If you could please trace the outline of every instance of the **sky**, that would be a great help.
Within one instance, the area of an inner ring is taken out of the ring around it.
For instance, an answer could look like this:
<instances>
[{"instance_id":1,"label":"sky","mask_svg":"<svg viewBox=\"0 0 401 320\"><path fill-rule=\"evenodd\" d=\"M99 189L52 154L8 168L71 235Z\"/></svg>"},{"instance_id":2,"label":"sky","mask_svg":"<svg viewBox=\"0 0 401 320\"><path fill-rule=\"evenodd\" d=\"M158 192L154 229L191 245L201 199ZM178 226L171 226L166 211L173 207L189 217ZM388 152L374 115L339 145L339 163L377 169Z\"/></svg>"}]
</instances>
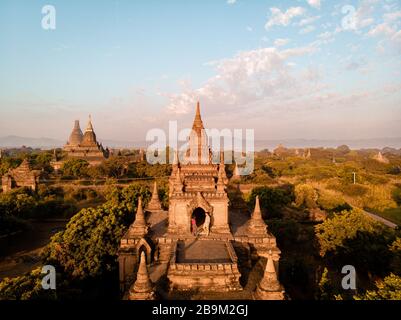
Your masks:
<instances>
[{"instance_id":1,"label":"sky","mask_svg":"<svg viewBox=\"0 0 401 320\"><path fill-rule=\"evenodd\" d=\"M194 116L196 102L200 101L204 123L208 128L254 129L256 139L357 139L401 136L401 0L347 0L343 1L319 0L272 1L264 0L154 0L140 1L122 0L48 1L1 0L0 5L0 136L48 137L63 140L68 138L75 119L79 119L84 130L90 113L98 137L109 140L144 141L147 131L153 128L167 129L169 120L176 120L180 129L190 126ZM55 29L43 29L42 22L46 14L41 11L47 4L55 8Z\"/></svg>"}]
</instances>

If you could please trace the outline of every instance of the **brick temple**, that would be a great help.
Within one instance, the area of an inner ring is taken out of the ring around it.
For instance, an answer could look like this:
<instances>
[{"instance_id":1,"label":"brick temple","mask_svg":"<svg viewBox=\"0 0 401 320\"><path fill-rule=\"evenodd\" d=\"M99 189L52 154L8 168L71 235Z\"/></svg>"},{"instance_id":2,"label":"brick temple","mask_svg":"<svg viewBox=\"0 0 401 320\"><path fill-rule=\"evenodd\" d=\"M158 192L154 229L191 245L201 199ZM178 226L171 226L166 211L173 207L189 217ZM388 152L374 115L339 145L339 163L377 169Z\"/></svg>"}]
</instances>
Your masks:
<instances>
[{"instance_id":1,"label":"brick temple","mask_svg":"<svg viewBox=\"0 0 401 320\"><path fill-rule=\"evenodd\" d=\"M135 220L120 242L119 257L120 288L124 299L138 300L153 299L158 296L164 299L177 298L188 298L193 292L202 298L233 298L275 300L284 299L284 290L278 279L280 251L276 244L276 239L269 231L262 217L258 197L252 214L230 207L227 192L228 180L225 169L224 155L221 151L219 164L212 164L212 153L209 146L198 103L191 133L189 139L188 150L182 154L176 152L171 175L169 179L169 211L163 211L160 205L155 183L151 201L147 208L143 208L141 200L138 201L138 207Z\"/></svg>"},{"instance_id":2,"label":"brick temple","mask_svg":"<svg viewBox=\"0 0 401 320\"><path fill-rule=\"evenodd\" d=\"M39 183L41 175L41 170L34 170L31 166L30 162L25 158L22 163L15 169L10 169L2 178L2 188L3 192L7 192L15 188L26 187L30 188L35 191Z\"/></svg>"},{"instance_id":3,"label":"brick temple","mask_svg":"<svg viewBox=\"0 0 401 320\"><path fill-rule=\"evenodd\" d=\"M95 132L93 128L91 117L89 116L88 124L84 133L83 134L80 125L79 120L75 120L74 126L68 141L63 149L67 154L67 158L74 158L86 160L90 165L96 165L100 164L109 157L109 150L104 148L102 144L98 142Z\"/></svg>"}]
</instances>

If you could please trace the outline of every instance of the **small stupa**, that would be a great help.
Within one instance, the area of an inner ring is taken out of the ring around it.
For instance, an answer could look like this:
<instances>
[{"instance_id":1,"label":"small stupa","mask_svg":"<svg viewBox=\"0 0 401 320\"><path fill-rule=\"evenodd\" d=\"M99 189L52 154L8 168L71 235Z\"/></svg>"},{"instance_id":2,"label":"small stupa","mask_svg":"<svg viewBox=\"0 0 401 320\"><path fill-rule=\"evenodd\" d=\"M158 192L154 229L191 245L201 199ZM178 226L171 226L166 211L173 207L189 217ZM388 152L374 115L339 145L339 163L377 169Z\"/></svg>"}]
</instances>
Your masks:
<instances>
[{"instance_id":1,"label":"small stupa","mask_svg":"<svg viewBox=\"0 0 401 320\"><path fill-rule=\"evenodd\" d=\"M162 209L158 194L157 185L156 181L155 180L153 188L152 197L148 205L147 210L152 211L158 211L162 210Z\"/></svg>"},{"instance_id":2,"label":"small stupa","mask_svg":"<svg viewBox=\"0 0 401 320\"><path fill-rule=\"evenodd\" d=\"M154 300L155 296L154 289L151 281L150 280L146 264L146 257L144 252L142 251L140 258L140 261L136 280L129 290L129 295L128 300Z\"/></svg>"},{"instance_id":3,"label":"small stupa","mask_svg":"<svg viewBox=\"0 0 401 320\"><path fill-rule=\"evenodd\" d=\"M273 258L271 250L270 250L267 256L267 262L264 273L263 277L257 287L254 294L254 298L257 300L284 300L284 289L278 280L276 268L274 264Z\"/></svg>"},{"instance_id":4,"label":"small stupa","mask_svg":"<svg viewBox=\"0 0 401 320\"><path fill-rule=\"evenodd\" d=\"M381 163L388 164L389 162L389 161L381 152L377 152L379 153L372 158Z\"/></svg>"},{"instance_id":5,"label":"small stupa","mask_svg":"<svg viewBox=\"0 0 401 320\"><path fill-rule=\"evenodd\" d=\"M142 200L140 196L138 200L138 205L135 219L134 223L130 226L128 233L130 237L144 237L148 232L148 228L147 224L145 220L145 217L142 206Z\"/></svg>"},{"instance_id":6,"label":"small stupa","mask_svg":"<svg viewBox=\"0 0 401 320\"><path fill-rule=\"evenodd\" d=\"M248 223L248 232L250 236L253 235L261 236L262 235L267 235L267 226L262 217L261 209L260 208L259 198L260 197L256 196L255 207L250 219Z\"/></svg>"}]
</instances>

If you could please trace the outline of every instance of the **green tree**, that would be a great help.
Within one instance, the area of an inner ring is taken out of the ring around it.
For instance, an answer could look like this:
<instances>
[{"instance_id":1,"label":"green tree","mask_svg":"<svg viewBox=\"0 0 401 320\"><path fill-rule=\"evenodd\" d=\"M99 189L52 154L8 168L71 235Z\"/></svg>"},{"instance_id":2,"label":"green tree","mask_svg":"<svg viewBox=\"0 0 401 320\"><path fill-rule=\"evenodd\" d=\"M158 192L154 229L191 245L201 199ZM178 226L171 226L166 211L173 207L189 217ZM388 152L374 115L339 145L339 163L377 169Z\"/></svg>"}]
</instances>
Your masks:
<instances>
[{"instance_id":1,"label":"green tree","mask_svg":"<svg viewBox=\"0 0 401 320\"><path fill-rule=\"evenodd\" d=\"M63 176L67 176L80 177L86 176L87 172L87 168L89 167L89 163L87 161L80 159L70 159L63 163L61 170Z\"/></svg>"},{"instance_id":2,"label":"green tree","mask_svg":"<svg viewBox=\"0 0 401 320\"><path fill-rule=\"evenodd\" d=\"M295 203L297 207L304 207L310 209L312 209L316 207L316 202L318 198L317 192L316 191L313 187L313 186L306 184L300 184L295 186Z\"/></svg>"},{"instance_id":3,"label":"green tree","mask_svg":"<svg viewBox=\"0 0 401 320\"><path fill-rule=\"evenodd\" d=\"M361 295L358 295L353 298L356 300L401 300L401 277L397 276L393 274L386 277L381 281L376 281L376 290L369 290L365 293Z\"/></svg>"},{"instance_id":4,"label":"green tree","mask_svg":"<svg viewBox=\"0 0 401 320\"><path fill-rule=\"evenodd\" d=\"M382 224L374 220L358 209L354 209L351 211L344 211L335 215L321 224L315 227L316 236L320 247L320 255L330 260L337 265L346 264L352 264L360 270L368 271L380 275L389 271L389 266L392 255L388 248L395 238L395 232Z\"/></svg>"},{"instance_id":5,"label":"green tree","mask_svg":"<svg viewBox=\"0 0 401 320\"><path fill-rule=\"evenodd\" d=\"M271 188L266 186L254 188L251 193L247 202L251 210L253 210L256 196L259 196L260 203L261 207L267 211L267 218L276 218L281 217L282 213L281 212L282 207L291 204L294 200L294 195L293 186L288 185L277 188Z\"/></svg>"},{"instance_id":6,"label":"green tree","mask_svg":"<svg viewBox=\"0 0 401 320\"><path fill-rule=\"evenodd\" d=\"M131 185L123 189L116 189L106 203L96 208L83 209L70 220L64 231L58 233L52 237L51 242L47 247L44 253L45 263L57 265L72 278L84 279L98 277L106 273L116 269L116 257L120 239L126 231L128 226L134 219L138 197L141 196L146 204L150 197L150 193L148 189L141 185Z\"/></svg>"},{"instance_id":7,"label":"green tree","mask_svg":"<svg viewBox=\"0 0 401 320\"><path fill-rule=\"evenodd\" d=\"M25 275L13 278L7 278L3 279L0 283L0 300L30 300L45 299L47 300L56 298L56 290L43 290L41 283L43 276L41 273L41 268L36 268L29 273Z\"/></svg>"}]
</instances>

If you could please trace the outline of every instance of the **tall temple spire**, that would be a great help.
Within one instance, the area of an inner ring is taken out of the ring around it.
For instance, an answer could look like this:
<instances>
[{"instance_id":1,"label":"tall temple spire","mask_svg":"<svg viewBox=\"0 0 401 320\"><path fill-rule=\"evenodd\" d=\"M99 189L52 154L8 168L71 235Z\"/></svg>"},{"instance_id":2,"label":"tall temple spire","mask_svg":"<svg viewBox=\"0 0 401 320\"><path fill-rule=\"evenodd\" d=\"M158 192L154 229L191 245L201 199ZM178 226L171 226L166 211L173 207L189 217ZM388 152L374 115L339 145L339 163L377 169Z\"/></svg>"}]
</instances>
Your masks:
<instances>
[{"instance_id":1,"label":"tall temple spire","mask_svg":"<svg viewBox=\"0 0 401 320\"><path fill-rule=\"evenodd\" d=\"M145 253L146 252L142 251L140 257L140 261L138 270L136 280L130 289L129 294L129 300L154 300L154 292L152 284L150 280L149 275L146 264L146 258Z\"/></svg>"},{"instance_id":2,"label":"tall temple spire","mask_svg":"<svg viewBox=\"0 0 401 320\"><path fill-rule=\"evenodd\" d=\"M200 103L199 101L197 102L195 118L193 124L193 129L204 129L203 124L201 117L200 108Z\"/></svg>"},{"instance_id":3,"label":"tall temple spire","mask_svg":"<svg viewBox=\"0 0 401 320\"><path fill-rule=\"evenodd\" d=\"M189 148L187 154L187 161L192 164L210 164L210 150L208 144L208 138L202 122L200 111L200 104L198 101L196 108L196 112L191 132L189 138Z\"/></svg>"}]
</instances>

